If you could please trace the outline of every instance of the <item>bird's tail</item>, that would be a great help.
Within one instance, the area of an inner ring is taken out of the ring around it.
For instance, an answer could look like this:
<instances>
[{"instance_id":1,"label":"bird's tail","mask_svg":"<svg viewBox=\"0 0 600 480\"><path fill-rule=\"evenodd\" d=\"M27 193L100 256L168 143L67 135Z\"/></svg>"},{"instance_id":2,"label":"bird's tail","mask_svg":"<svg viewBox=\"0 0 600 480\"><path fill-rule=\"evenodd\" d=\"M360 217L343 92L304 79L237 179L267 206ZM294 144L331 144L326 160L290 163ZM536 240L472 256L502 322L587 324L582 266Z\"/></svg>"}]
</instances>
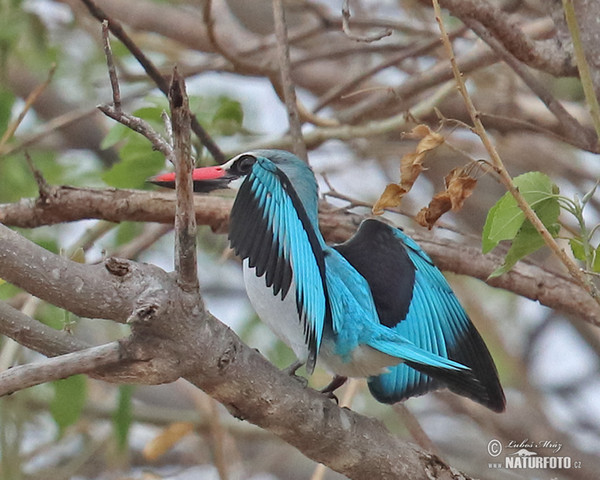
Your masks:
<instances>
[{"instance_id":1,"label":"bird's tail","mask_svg":"<svg viewBox=\"0 0 600 480\"><path fill-rule=\"evenodd\" d=\"M452 345L448 345L447 358L441 357L451 365L458 364L463 368L458 369L440 365L440 361L425 363L419 358L406 358L405 362L389 369L388 373L369 378L368 383L370 391L377 400L386 403L395 403L413 396L421 395L433 390L447 387L453 392L467 397L487 407L496 412L502 412L505 408L505 397L497 375L496 369L489 353L483 341L473 325L469 324L466 332ZM426 355L433 355L426 351Z\"/></svg>"}]
</instances>

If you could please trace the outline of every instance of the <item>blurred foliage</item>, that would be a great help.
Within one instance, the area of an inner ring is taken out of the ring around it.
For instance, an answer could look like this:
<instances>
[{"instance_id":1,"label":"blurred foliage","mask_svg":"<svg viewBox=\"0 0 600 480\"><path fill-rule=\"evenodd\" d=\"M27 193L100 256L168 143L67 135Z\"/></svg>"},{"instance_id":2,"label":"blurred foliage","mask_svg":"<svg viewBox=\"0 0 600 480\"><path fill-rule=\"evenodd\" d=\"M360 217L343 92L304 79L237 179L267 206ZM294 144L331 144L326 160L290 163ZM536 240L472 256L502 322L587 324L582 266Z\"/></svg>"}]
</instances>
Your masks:
<instances>
[{"instance_id":1,"label":"blurred foliage","mask_svg":"<svg viewBox=\"0 0 600 480\"><path fill-rule=\"evenodd\" d=\"M85 375L75 375L64 379L53 382L54 390L54 396L49 407L51 414L59 429L59 436L63 435L66 428L75 423L79 418L85 404L87 393L87 379Z\"/></svg>"},{"instance_id":2,"label":"blurred foliage","mask_svg":"<svg viewBox=\"0 0 600 480\"><path fill-rule=\"evenodd\" d=\"M122 452L126 450L128 446L129 431L133 420L132 407L132 395L134 391L134 385L120 385L118 389L118 398L117 407L114 412L112 418L118 450Z\"/></svg>"}]
</instances>

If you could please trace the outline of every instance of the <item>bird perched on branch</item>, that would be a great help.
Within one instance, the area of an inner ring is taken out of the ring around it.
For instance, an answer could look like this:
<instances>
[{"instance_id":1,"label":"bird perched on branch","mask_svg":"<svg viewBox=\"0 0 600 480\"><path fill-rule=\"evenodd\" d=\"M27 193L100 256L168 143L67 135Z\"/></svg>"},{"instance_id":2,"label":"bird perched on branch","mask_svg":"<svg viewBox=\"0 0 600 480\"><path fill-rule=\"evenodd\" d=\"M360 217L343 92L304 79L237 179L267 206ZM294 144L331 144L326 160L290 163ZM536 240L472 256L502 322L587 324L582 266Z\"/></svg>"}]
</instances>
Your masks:
<instances>
[{"instance_id":1,"label":"bird perched on branch","mask_svg":"<svg viewBox=\"0 0 600 480\"><path fill-rule=\"evenodd\" d=\"M505 400L494 363L487 348L442 274L418 244L399 229L375 219L365 220L352 238L343 244L330 246L325 243L318 226L318 192L316 180L310 167L291 153L279 150L255 150L237 156L221 166L198 168L193 171L194 191L204 192L227 187L233 180L242 179L230 216L229 239L233 250L242 260L247 293L258 315L294 352L310 374L318 361L339 377L367 377L369 389L376 399L385 403L394 403L432 390L446 387L456 393L470 398L497 412L505 410ZM169 173L150 178L154 184L175 188L175 174Z\"/></svg>"}]
</instances>

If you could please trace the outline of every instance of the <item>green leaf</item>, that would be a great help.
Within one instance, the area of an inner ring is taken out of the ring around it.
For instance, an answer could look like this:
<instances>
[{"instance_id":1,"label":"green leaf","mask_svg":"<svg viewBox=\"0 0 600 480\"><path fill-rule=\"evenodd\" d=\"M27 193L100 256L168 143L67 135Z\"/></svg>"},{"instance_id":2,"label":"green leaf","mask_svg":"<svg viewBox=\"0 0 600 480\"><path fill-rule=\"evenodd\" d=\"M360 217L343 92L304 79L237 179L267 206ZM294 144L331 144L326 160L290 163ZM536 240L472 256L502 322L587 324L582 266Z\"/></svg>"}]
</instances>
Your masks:
<instances>
[{"instance_id":1,"label":"green leaf","mask_svg":"<svg viewBox=\"0 0 600 480\"><path fill-rule=\"evenodd\" d=\"M132 385L121 385L119 388L118 402L117 407L113 415L113 424L119 450L123 451L127 448L128 442L128 436L133 417L132 412L132 396L134 388Z\"/></svg>"},{"instance_id":2,"label":"green leaf","mask_svg":"<svg viewBox=\"0 0 600 480\"><path fill-rule=\"evenodd\" d=\"M482 247L483 253L490 252L501 240L513 240L521 228L525 220L525 215L519 207L511 194L507 192L489 211L482 233ZM559 205L556 197L557 189L548 176L540 172L530 172L519 176L513 180L526 200L538 215L545 203L555 205L556 211L559 211ZM546 226L556 222L556 218L552 218Z\"/></svg>"},{"instance_id":3,"label":"green leaf","mask_svg":"<svg viewBox=\"0 0 600 480\"><path fill-rule=\"evenodd\" d=\"M599 273L600 271L600 244L594 251L594 258L592 264L592 268L593 272Z\"/></svg>"},{"instance_id":4,"label":"green leaf","mask_svg":"<svg viewBox=\"0 0 600 480\"><path fill-rule=\"evenodd\" d=\"M511 246L505 258L503 265L494 271L488 278L493 278L499 276L509 271L519 260L528 255L543 247L545 243L542 237L528 220L526 221L512 242ZM553 225L548 228L553 236L557 235L560 228L560 225Z\"/></svg>"},{"instance_id":5,"label":"green leaf","mask_svg":"<svg viewBox=\"0 0 600 480\"><path fill-rule=\"evenodd\" d=\"M62 436L66 428L76 422L80 416L86 401L87 389L86 377L83 375L75 375L62 380L55 381L53 384L55 391L54 397L50 404L50 412L53 419L59 428L59 436Z\"/></svg>"},{"instance_id":6,"label":"green leaf","mask_svg":"<svg viewBox=\"0 0 600 480\"><path fill-rule=\"evenodd\" d=\"M575 258L583 262L586 262L585 250L581 241L579 238L570 238L569 241L570 246L573 254Z\"/></svg>"},{"instance_id":7,"label":"green leaf","mask_svg":"<svg viewBox=\"0 0 600 480\"><path fill-rule=\"evenodd\" d=\"M495 219L497 214L498 214L498 210L502 208L501 201L506 197L504 196L489 210L483 229L482 234L482 252L485 254L492 250L498 243L497 241L493 241L490 237L490 232Z\"/></svg>"}]
</instances>

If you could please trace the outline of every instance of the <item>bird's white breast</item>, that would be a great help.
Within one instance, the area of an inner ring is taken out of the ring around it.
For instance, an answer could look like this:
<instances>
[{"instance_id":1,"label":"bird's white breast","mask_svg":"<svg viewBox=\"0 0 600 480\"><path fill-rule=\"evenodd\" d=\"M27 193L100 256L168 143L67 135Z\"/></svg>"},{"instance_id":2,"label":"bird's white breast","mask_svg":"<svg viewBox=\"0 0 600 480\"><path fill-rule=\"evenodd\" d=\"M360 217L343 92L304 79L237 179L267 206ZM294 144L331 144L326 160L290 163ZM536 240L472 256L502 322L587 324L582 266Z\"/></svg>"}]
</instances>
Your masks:
<instances>
[{"instance_id":1,"label":"bird's white breast","mask_svg":"<svg viewBox=\"0 0 600 480\"><path fill-rule=\"evenodd\" d=\"M296 302L296 286L293 280L285 299L281 300L281 294L273 295L273 289L265 285L265 276L257 277L254 268L249 268L247 258L243 263L243 273L247 294L253 307L260 318L279 338L291 348L300 361L305 362L308 357L308 350L305 340L304 331L299 318Z\"/></svg>"}]
</instances>

